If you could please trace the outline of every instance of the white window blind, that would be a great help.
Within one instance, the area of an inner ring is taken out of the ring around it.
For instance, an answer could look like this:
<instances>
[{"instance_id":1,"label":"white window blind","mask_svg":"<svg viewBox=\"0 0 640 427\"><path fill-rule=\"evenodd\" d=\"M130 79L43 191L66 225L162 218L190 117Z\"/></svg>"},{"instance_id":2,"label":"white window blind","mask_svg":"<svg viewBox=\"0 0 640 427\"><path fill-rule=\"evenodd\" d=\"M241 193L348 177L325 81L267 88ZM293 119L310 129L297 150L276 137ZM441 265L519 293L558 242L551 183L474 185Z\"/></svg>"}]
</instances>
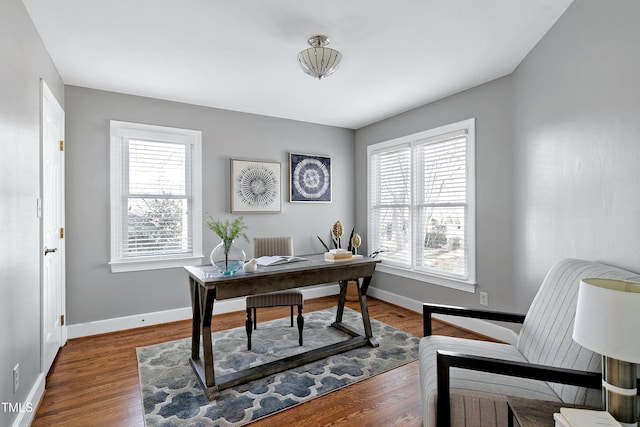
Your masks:
<instances>
[{"instance_id":1,"label":"white window blind","mask_svg":"<svg viewBox=\"0 0 640 427\"><path fill-rule=\"evenodd\" d=\"M374 248L384 248L381 258L393 263L411 266L411 239L410 232L411 210L411 147L407 146L393 147L389 150L375 152L371 157L371 192L372 196L371 215L371 221L375 226Z\"/></svg>"},{"instance_id":2,"label":"white window blind","mask_svg":"<svg viewBox=\"0 0 640 427\"><path fill-rule=\"evenodd\" d=\"M191 161L191 147L186 144L147 141L129 140L124 146L126 151L128 180L127 205L127 215L128 223L126 238L122 240L122 254L124 258L162 255L169 254L189 254L192 250L192 240L190 234L189 212L192 210L191 177L189 165Z\"/></svg>"},{"instance_id":3,"label":"white window blind","mask_svg":"<svg viewBox=\"0 0 640 427\"><path fill-rule=\"evenodd\" d=\"M415 197L416 219L415 237L416 241L416 267L437 273L449 274L465 279L468 275L468 253L465 249L465 225L467 213L467 141L466 130L452 134L443 135L425 140L420 140L415 143L416 191Z\"/></svg>"},{"instance_id":4,"label":"white window blind","mask_svg":"<svg viewBox=\"0 0 640 427\"><path fill-rule=\"evenodd\" d=\"M113 271L123 271L180 266L202 256L201 245L200 132L196 131L111 121L112 143L111 169L112 177L111 205L112 219L111 265Z\"/></svg>"},{"instance_id":5,"label":"white window blind","mask_svg":"<svg viewBox=\"0 0 640 427\"><path fill-rule=\"evenodd\" d=\"M469 120L374 145L369 147L369 252L380 251L381 264L406 272L411 272L410 277L441 284L462 283L462 289L471 290L475 280L475 245L474 120Z\"/></svg>"}]
</instances>

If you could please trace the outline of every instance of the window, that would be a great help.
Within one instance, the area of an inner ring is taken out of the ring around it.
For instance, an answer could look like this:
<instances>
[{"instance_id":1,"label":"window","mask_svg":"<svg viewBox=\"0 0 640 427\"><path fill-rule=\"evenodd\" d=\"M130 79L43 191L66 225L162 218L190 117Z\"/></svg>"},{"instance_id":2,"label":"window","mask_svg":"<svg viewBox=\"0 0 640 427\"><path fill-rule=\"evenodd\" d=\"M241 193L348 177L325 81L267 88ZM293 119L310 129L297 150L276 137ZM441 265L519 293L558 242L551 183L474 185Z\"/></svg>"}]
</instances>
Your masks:
<instances>
[{"instance_id":1,"label":"window","mask_svg":"<svg viewBox=\"0 0 640 427\"><path fill-rule=\"evenodd\" d=\"M471 292L475 292L475 167L475 118L373 145L368 147L368 222L369 252L380 251L379 258L383 260L379 270Z\"/></svg>"},{"instance_id":2,"label":"window","mask_svg":"<svg viewBox=\"0 0 640 427\"><path fill-rule=\"evenodd\" d=\"M115 272L167 268L199 263L202 257L201 237L202 231L201 198L201 131L189 130L115 121L111 121L111 156L110 161L111 183L111 270Z\"/></svg>"}]
</instances>

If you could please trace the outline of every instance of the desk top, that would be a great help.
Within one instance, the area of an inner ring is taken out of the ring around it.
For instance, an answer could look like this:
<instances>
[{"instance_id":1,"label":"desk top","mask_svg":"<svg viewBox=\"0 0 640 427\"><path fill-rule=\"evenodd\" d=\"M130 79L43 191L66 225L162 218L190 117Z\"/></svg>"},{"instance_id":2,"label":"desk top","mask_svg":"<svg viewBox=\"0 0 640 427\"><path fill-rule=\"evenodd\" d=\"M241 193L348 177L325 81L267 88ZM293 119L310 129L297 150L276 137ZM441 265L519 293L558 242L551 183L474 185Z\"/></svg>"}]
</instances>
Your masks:
<instances>
[{"instance_id":1,"label":"desk top","mask_svg":"<svg viewBox=\"0 0 640 427\"><path fill-rule=\"evenodd\" d=\"M334 262L324 261L324 254L300 255L307 260L271 266L258 266L258 270L253 273L247 273L241 269L232 276L225 276L220 273L212 265L194 266L184 267L191 279L209 290L215 290L217 299L223 299L314 285L372 276L376 265L381 260L365 257L346 261Z\"/></svg>"}]
</instances>

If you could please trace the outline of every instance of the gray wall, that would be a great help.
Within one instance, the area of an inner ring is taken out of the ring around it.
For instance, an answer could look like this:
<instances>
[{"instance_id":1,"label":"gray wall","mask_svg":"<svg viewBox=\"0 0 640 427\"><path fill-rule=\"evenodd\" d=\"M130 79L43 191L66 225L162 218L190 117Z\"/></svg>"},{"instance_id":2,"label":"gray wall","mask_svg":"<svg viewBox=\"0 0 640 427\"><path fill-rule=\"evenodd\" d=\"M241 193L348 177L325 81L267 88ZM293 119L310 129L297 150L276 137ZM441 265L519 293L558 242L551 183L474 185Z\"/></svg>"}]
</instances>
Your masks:
<instances>
[{"instance_id":1,"label":"gray wall","mask_svg":"<svg viewBox=\"0 0 640 427\"><path fill-rule=\"evenodd\" d=\"M640 271L640 126L640 57L637 46L640 30L636 22L640 12L640 2L629 0L606 2L595 0L577 0L511 75L358 130L356 134L357 188L357 226L366 229L366 146L375 143L470 117L477 117L477 275L479 290L489 292L490 308L525 312L550 266L562 258L571 257L601 261L635 271ZM478 296L379 273L373 286L416 300L479 306Z\"/></svg>"},{"instance_id":2,"label":"gray wall","mask_svg":"<svg viewBox=\"0 0 640 427\"><path fill-rule=\"evenodd\" d=\"M366 230L367 213L366 184L366 153L368 145L470 118L476 117L476 158L477 272L478 290L489 293L489 300L492 307L503 309L511 308L513 293L503 291L512 276L512 207L513 201L512 174L511 103L512 87L510 78L502 78L363 128L356 131L356 157L358 163L356 185L357 202L356 221L359 229ZM479 304L478 295L378 272L373 281L373 286L414 300L475 306Z\"/></svg>"},{"instance_id":3,"label":"gray wall","mask_svg":"<svg viewBox=\"0 0 640 427\"><path fill-rule=\"evenodd\" d=\"M592 0L577 0L513 74L515 92L514 153L515 226L514 241L515 282L519 307L527 306L549 266L560 258L571 257L602 261L638 272L640 268L640 53L638 46L640 31L637 20L640 15L640 3L636 0L618 0L611 2Z\"/></svg>"},{"instance_id":4,"label":"gray wall","mask_svg":"<svg viewBox=\"0 0 640 427\"><path fill-rule=\"evenodd\" d=\"M281 214L244 214L249 237L287 235L293 236L296 254L321 252L322 248L315 235L327 236L334 221L340 219L346 227L353 227L355 207L353 182L354 146L354 131L345 129L119 94L71 86L67 86L65 92L67 107L66 115L67 203L66 207L67 241L67 308L68 324L73 324L186 307L190 305L186 274L182 268L124 273L111 273L107 263L109 258L109 119L201 130L203 137L203 213L210 213L213 217L230 218L229 193L229 161L230 157L281 161L283 182L288 173L288 152L330 155L332 160L333 184L332 204L306 204L283 202ZM203 249L208 261L208 255L219 240L206 226L203 230ZM250 257L252 246L241 239L241 244ZM283 195L288 193L288 185L283 185Z\"/></svg>"},{"instance_id":5,"label":"gray wall","mask_svg":"<svg viewBox=\"0 0 640 427\"><path fill-rule=\"evenodd\" d=\"M40 196L40 79L44 78L59 101L63 105L63 83L20 0L3 0L0 4L0 110L0 138L2 149L0 161L0 226L2 230L0 244L0 346L0 402L24 403L41 370L40 343L41 318L40 313L40 224L36 214L36 201ZM20 388L15 395L12 391L12 368L20 363ZM17 414L0 410L0 425L6 426L11 425Z\"/></svg>"}]
</instances>

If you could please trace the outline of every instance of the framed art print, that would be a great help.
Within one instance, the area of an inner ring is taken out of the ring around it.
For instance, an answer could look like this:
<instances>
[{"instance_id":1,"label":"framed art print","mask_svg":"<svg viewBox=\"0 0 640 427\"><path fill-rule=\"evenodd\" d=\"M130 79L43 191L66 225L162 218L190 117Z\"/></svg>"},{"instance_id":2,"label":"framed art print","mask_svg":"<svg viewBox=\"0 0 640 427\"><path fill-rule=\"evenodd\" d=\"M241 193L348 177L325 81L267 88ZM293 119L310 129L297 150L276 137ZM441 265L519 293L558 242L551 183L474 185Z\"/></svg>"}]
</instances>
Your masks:
<instances>
[{"instance_id":1,"label":"framed art print","mask_svg":"<svg viewBox=\"0 0 640 427\"><path fill-rule=\"evenodd\" d=\"M256 212L260 213L277 212L281 212L281 164L277 162L231 159L231 212L236 213L251 213Z\"/></svg>"},{"instance_id":2,"label":"framed art print","mask_svg":"<svg viewBox=\"0 0 640 427\"><path fill-rule=\"evenodd\" d=\"M289 153L290 202L322 202L327 203L331 202L331 159L326 156Z\"/></svg>"}]
</instances>

